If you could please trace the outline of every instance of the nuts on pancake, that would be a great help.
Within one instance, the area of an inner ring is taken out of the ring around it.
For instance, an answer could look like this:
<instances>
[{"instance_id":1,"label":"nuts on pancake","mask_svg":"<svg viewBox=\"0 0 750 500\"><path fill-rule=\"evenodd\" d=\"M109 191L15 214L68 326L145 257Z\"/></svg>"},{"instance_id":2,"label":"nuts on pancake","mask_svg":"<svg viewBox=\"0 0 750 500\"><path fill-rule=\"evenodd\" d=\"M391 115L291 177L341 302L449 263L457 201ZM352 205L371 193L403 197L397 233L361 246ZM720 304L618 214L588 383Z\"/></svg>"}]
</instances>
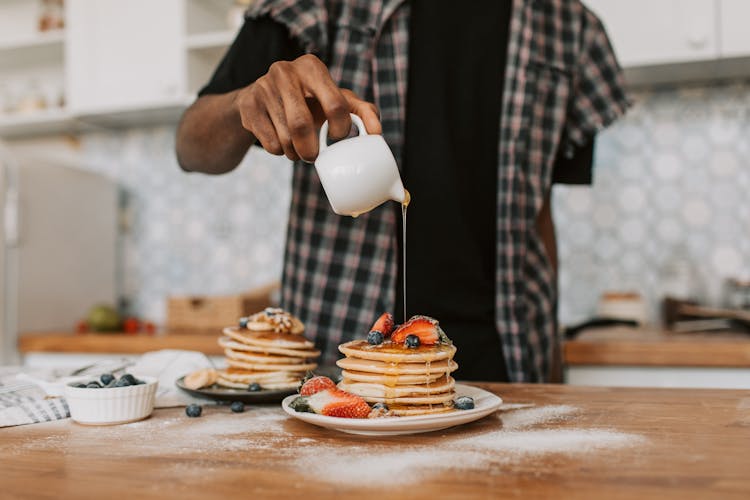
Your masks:
<instances>
[{"instance_id":1,"label":"nuts on pancake","mask_svg":"<svg viewBox=\"0 0 750 500\"><path fill-rule=\"evenodd\" d=\"M278 333L303 334L304 330L304 326L300 320L281 308L276 308L268 307L262 311L254 314L249 317L246 324L246 328L253 331L272 331Z\"/></svg>"}]
</instances>

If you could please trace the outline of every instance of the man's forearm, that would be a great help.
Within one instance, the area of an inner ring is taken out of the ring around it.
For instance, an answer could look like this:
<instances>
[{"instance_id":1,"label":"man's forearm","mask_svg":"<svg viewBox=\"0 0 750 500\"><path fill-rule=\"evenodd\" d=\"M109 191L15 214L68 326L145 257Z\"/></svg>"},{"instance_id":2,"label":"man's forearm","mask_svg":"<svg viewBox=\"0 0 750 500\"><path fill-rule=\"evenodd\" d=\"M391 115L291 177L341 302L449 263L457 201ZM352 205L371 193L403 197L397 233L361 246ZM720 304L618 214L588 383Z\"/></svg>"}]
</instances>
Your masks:
<instances>
[{"instance_id":1,"label":"man's forearm","mask_svg":"<svg viewBox=\"0 0 750 500\"><path fill-rule=\"evenodd\" d=\"M201 172L211 174L220 174L230 171L240 163L249 148L255 141L254 136L242 126L240 115L233 103L237 90L226 94L202 96L186 110L178 126L176 141L176 152L179 165L186 171Z\"/></svg>"}]
</instances>

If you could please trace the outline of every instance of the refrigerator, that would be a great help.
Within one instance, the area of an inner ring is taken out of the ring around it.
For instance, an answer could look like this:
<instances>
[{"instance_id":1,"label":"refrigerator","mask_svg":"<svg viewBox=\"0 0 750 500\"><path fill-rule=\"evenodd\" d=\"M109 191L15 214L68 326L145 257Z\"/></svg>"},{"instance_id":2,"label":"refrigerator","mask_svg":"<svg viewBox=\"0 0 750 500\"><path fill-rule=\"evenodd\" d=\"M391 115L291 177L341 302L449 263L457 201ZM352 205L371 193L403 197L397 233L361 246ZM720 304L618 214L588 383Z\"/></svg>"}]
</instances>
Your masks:
<instances>
[{"instance_id":1,"label":"refrigerator","mask_svg":"<svg viewBox=\"0 0 750 500\"><path fill-rule=\"evenodd\" d=\"M65 166L40 163L27 164L17 162L0 148L0 233L2 240L0 247L0 365L20 362L17 344L19 333L30 334L49 332L73 332L77 321L84 318L92 305L102 303L116 305L118 189L113 181L97 174Z\"/></svg>"}]
</instances>

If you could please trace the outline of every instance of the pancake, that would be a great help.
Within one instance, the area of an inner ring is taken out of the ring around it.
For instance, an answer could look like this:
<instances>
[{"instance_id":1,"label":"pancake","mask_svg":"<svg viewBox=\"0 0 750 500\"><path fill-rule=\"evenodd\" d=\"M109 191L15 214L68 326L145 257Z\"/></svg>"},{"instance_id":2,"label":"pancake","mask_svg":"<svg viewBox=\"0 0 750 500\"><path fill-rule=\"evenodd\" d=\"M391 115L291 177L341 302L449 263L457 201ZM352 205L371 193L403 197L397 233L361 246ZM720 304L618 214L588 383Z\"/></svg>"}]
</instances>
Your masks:
<instances>
[{"instance_id":1,"label":"pancake","mask_svg":"<svg viewBox=\"0 0 750 500\"><path fill-rule=\"evenodd\" d=\"M301 364L305 363L305 358L286 357L256 353L251 353L239 351L235 351L231 349L225 349L224 353L226 357L252 363L269 364Z\"/></svg>"},{"instance_id":2,"label":"pancake","mask_svg":"<svg viewBox=\"0 0 750 500\"><path fill-rule=\"evenodd\" d=\"M308 358L316 358L320 355L320 351L312 349L307 350L282 348L278 347L264 347L246 344L233 340L229 337L221 337L218 342L221 347L231 349L235 351L244 351L268 354L272 354L289 357L298 357L303 359Z\"/></svg>"},{"instance_id":3,"label":"pancake","mask_svg":"<svg viewBox=\"0 0 750 500\"><path fill-rule=\"evenodd\" d=\"M228 327L223 330L224 334L241 343L261 347L276 347L290 349L309 349L314 347L314 344L306 339L301 335L297 335L288 333L268 332L255 332L247 330L243 330L238 327Z\"/></svg>"},{"instance_id":4,"label":"pancake","mask_svg":"<svg viewBox=\"0 0 750 500\"><path fill-rule=\"evenodd\" d=\"M449 373L455 371L458 367L457 363L451 360L434 361L430 362L429 366L424 363L405 363L401 364L351 358L343 358L336 362L337 366L345 370L380 374L385 375L399 376L409 374L417 374L421 375L432 374L440 374Z\"/></svg>"},{"instance_id":5,"label":"pancake","mask_svg":"<svg viewBox=\"0 0 750 500\"><path fill-rule=\"evenodd\" d=\"M446 393L453 390L455 383L454 379L449 376L444 376L432 384L416 385L399 385L391 386L375 383L359 382L349 381L345 379L337 385L339 388L350 393L365 397L379 397L384 398L389 401L404 397L420 397L424 396L428 397L434 394L439 394Z\"/></svg>"},{"instance_id":6,"label":"pancake","mask_svg":"<svg viewBox=\"0 0 750 500\"><path fill-rule=\"evenodd\" d=\"M394 404L388 406L393 415L398 416L410 416L425 415L443 413L454 410L452 404L426 405L398 405Z\"/></svg>"},{"instance_id":7,"label":"pancake","mask_svg":"<svg viewBox=\"0 0 750 500\"><path fill-rule=\"evenodd\" d=\"M231 367L242 368L254 371L275 371L298 372L304 372L309 370L313 370L317 367L317 363L293 364L281 364L259 363L252 363L227 357L227 364Z\"/></svg>"},{"instance_id":8,"label":"pancake","mask_svg":"<svg viewBox=\"0 0 750 500\"><path fill-rule=\"evenodd\" d=\"M416 348L410 348L402 344L397 344L387 341L377 345L371 345L365 340L355 340L339 345L339 349L346 357L391 363L419 363L423 364L443 360L452 359L456 351L456 347L452 344L422 345Z\"/></svg>"},{"instance_id":9,"label":"pancake","mask_svg":"<svg viewBox=\"0 0 750 500\"><path fill-rule=\"evenodd\" d=\"M356 371L342 370L342 377L346 380L354 382L365 382L381 384L388 386L421 384L432 383L445 375L442 373L422 374L404 375L406 374L394 375L386 375Z\"/></svg>"},{"instance_id":10,"label":"pancake","mask_svg":"<svg viewBox=\"0 0 750 500\"><path fill-rule=\"evenodd\" d=\"M399 397L391 398L368 396L361 396L367 403L386 403L389 407L393 404L400 405L433 405L451 402L456 396L455 392L451 390L452 391L440 394L434 394L421 396Z\"/></svg>"}]
</instances>

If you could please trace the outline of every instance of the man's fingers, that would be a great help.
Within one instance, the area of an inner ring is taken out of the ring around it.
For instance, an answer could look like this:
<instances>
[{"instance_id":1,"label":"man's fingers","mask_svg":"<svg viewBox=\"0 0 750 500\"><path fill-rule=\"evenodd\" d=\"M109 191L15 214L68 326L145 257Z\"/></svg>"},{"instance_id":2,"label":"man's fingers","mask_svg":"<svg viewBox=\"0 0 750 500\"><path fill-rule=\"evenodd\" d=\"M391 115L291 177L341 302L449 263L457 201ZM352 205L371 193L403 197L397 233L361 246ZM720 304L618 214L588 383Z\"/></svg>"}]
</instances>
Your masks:
<instances>
[{"instance_id":1,"label":"man's fingers","mask_svg":"<svg viewBox=\"0 0 750 500\"><path fill-rule=\"evenodd\" d=\"M316 57L311 55L307 55L296 59L295 64L300 68L297 73L306 96L313 96L319 103L329 124L329 136L333 139L340 139L347 136L351 128L351 120L349 115L350 105L338 87L333 81L326 66Z\"/></svg>"},{"instance_id":2,"label":"man's fingers","mask_svg":"<svg viewBox=\"0 0 750 500\"><path fill-rule=\"evenodd\" d=\"M291 64L287 62L279 66L279 70L268 72L280 97L285 117L285 121L295 154L304 160L310 162L314 161L318 152L318 140L315 125L312 114L307 105L298 77L290 68Z\"/></svg>"},{"instance_id":3,"label":"man's fingers","mask_svg":"<svg viewBox=\"0 0 750 500\"><path fill-rule=\"evenodd\" d=\"M262 113L262 116L256 116L254 122L253 126L251 131L264 149L270 153L276 155L281 155L285 153L278 138L273 124L267 113Z\"/></svg>"},{"instance_id":4,"label":"man's fingers","mask_svg":"<svg viewBox=\"0 0 750 500\"><path fill-rule=\"evenodd\" d=\"M376 106L374 104L358 99L352 92L351 96L345 94L349 103L351 108L351 112L357 115L362 119L369 134L382 134L382 126L380 120L379 112Z\"/></svg>"}]
</instances>

